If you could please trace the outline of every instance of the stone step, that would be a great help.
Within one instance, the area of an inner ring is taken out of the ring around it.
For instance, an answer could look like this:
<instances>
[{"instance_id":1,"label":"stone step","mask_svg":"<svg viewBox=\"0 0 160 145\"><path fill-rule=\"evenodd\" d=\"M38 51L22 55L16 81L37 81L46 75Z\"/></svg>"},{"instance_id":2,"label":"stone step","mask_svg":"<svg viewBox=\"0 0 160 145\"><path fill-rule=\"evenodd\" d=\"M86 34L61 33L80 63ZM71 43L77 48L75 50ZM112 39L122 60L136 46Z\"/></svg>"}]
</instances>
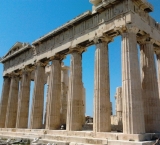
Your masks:
<instances>
[{"instance_id":1,"label":"stone step","mask_svg":"<svg viewBox=\"0 0 160 145\"><path fill-rule=\"evenodd\" d=\"M123 138L127 136L120 137L120 135L124 135L123 134L119 134L119 137L120 138L112 136L117 134L109 133L101 133L96 135L92 132L76 132L58 131L43 131L45 130L38 132L39 131L31 132L22 132L21 130L19 133L17 129L17 132L7 131L0 131L0 137L3 138L27 138L31 140L31 141L35 138L41 137L39 138L41 138L39 142L42 144L46 144L52 142L50 143L55 143L55 145L100 145L98 144L105 145L151 145L155 142L153 141L136 141L136 138L135 139L135 141L130 141L128 140L131 138L124 138L129 141L125 141L120 139L125 139ZM110 136L110 138L106 138ZM131 136L130 136L130 137L135 138Z\"/></svg>"},{"instance_id":2,"label":"stone step","mask_svg":"<svg viewBox=\"0 0 160 145\"><path fill-rule=\"evenodd\" d=\"M156 142L154 141L146 141L140 142L128 141L114 140L110 141L112 140L109 140L107 145L154 145L152 144Z\"/></svg>"},{"instance_id":3,"label":"stone step","mask_svg":"<svg viewBox=\"0 0 160 145\"><path fill-rule=\"evenodd\" d=\"M48 139L51 140L63 141L70 142L82 143L89 144L107 144L108 140L106 139L100 138L86 137L74 136L70 136L56 135L50 135L46 134L44 138L48 140Z\"/></svg>"},{"instance_id":4,"label":"stone step","mask_svg":"<svg viewBox=\"0 0 160 145\"><path fill-rule=\"evenodd\" d=\"M1 136L9 138L26 138L33 139L39 137L43 138L44 135L39 134L35 133L30 133L16 132L0 132L0 136Z\"/></svg>"},{"instance_id":5,"label":"stone step","mask_svg":"<svg viewBox=\"0 0 160 145\"><path fill-rule=\"evenodd\" d=\"M39 143L44 144L50 143L53 144L53 143L59 145L69 145L69 142L64 141L50 140L45 139L41 139L39 142Z\"/></svg>"}]
</instances>

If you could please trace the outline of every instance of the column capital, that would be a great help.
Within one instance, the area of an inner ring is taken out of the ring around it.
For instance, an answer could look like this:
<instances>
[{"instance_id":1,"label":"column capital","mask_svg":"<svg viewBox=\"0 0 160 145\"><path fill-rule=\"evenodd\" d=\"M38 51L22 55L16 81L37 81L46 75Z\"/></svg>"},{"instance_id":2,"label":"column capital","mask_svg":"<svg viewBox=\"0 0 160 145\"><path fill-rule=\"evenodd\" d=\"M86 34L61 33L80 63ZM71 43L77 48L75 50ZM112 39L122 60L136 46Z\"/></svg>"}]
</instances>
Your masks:
<instances>
[{"instance_id":1,"label":"column capital","mask_svg":"<svg viewBox=\"0 0 160 145\"><path fill-rule=\"evenodd\" d=\"M7 75L12 78L15 77L19 77L20 73L20 71L16 72L14 71L9 74Z\"/></svg>"},{"instance_id":2,"label":"column capital","mask_svg":"<svg viewBox=\"0 0 160 145\"><path fill-rule=\"evenodd\" d=\"M144 44L149 44L149 43L153 44L154 42L150 37L150 36L151 35L148 34L138 37L137 38L138 43L143 45Z\"/></svg>"},{"instance_id":3,"label":"column capital","mask_svg":"<svg viewBox=\"0 0 160 145\"><path fill-rule=\"evenodd\" d=\"M65 54L56 53L54 56L50 57L51 62L53 60L57 60L61 61L65 58Z\"/></svg>"},{"instance_id":4,"label":"column capital","mask_svg":"<svg viewBox=\"0 0 160 145\"><path fill-rule=\"evenodd\" d=\"M157 56L160 56L160 47L154 47L154 50Z\"/></svg>"},{"instance_id":5,"label":"column capital","mask_svg":"<svg viewBox=\"0 0 160 145\"><path fill-rule=\"evenodd\" d=\"M119 31L121 35L124 35L128 33L132 33L137 34L139 32L139 28L138 28L135 26L130 25L126 25L126 26L121 27L117 30Z\"/></svg>"},{"instance_id":6,"label":"column capital","mask_svg":"<svg viewBox=\"0 0 160 145\"><path fill-rule=\"evenodd\" d=\"M10 76L8 75L3 76L4 79L10 78Z\"/></svg>"},{"instance_id":7,"label":"column capital","mask_svg":"<svg viewBox=\"0 0 160 145\"><path fill-rule=\"evenodd\" d=\"M49 63L46 62L38 61L34 63L34 65L35 67L40 66L44 67Z\"/></svg>"},{"instance_id":8,"label":"column capital","mask_svg":"<svg viewBox=\"0 0 160 145\"><path fill-rule=\"evenodd\" d=\"M86 51L86 47L84 47L80 45L75 45L77 46L72 46L69 48L69 52L67 53L71 53L76 52L80 54Z\"/></svg>"},{"instance_id":9,"label":"column capital","mask_svg":"<svg viewBox=\"0 0 160 145\"><path fill-rule=\"evenodd\" d=\"M97 44L104 42L107 42L108 43L113 41L113 37L111 37L106 34L104 34L100 37L96 36L98 35L96 33L95 36L93 40L94 43Z\"/></svg>"},{"instance_id":10,"label":"column capital","mask_svg":"<svg viewBox=\"0 0 160 145\"><path fill-rule=\"evenodd\" d=\"M28 73L34 70L35 67L34 66L30 67L28 66L26 66L22 68L21 73L21 74L24 73Z\"/></svg>"}]
</instances>

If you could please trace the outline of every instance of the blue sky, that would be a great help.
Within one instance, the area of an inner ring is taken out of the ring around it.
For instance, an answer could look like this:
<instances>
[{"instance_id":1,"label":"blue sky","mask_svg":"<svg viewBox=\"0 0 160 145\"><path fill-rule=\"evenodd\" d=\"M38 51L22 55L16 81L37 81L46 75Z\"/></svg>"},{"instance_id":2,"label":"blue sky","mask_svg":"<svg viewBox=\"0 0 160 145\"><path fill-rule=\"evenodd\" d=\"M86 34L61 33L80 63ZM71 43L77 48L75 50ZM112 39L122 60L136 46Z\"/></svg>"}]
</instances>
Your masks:
<instances>
[{"instance_id":1,"label":"blue sky","mask_svg":"<svg viewBox=\"0 0 160 145\"><path fill-rule=\"evenodd\" d=\"M0 57L4 56L11 47L18 41L23 42L27 42L31 43L38 38L44 35L54 29L58 27L80 14L88 10L91 10L92 6L88 0L0 0ZM92 115L93 109L93 98L94 76L94 55L95 47L93 46L88 48L86 52L83 55L83 79L84 85L86 89L87 111L86 115ZM121 44L120 42L121 38L117 37L113 43L109 44L109 56L110 64L111 100L114 101L114 96L116 87L121 86ZM150 14L160 23L160 0L148 0L154 7L154 12ZM3 66L4 65L0 64L0 93L2 89L3 77L2 79ZM70 65L69 55L64 61L66 65Z\"/></svg>"}]
</instances>

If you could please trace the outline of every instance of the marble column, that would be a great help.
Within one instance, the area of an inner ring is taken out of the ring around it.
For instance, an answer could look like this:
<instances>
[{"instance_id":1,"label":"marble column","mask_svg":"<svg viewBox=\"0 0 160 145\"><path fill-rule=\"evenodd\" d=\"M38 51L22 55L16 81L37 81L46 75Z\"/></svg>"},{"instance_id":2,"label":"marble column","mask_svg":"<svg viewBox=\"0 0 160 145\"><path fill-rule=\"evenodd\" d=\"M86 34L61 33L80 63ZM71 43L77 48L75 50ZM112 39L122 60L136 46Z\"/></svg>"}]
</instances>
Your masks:
<instances>
[{"instance_id":1,"label":"marble column","mask_svg":"<svg viewBox=\"0 0 160 145\"><path fill-rule=\"evenodd\" d=\"M27 128L28 126L28 118L29 106L30 90L30 89L31 73L26 70L23 70L22 72L22 76L20 90L18 101L18 106L17 117L16 128Z\"/></svg>"},{"instance_id":2,"label":"marble column","mask_svg":"<svg viewBox=\"0 0 160 145\"><path fill-rule=\"evenodd\" d=\"M140 46L141 70L142 88L142 97L143 101L144 113L145 127L146 133L151 133L160 132L160 104L158 88L157 76L156 71L156 67L154 57L154 51L153 44L149 41L144 41Z\"/></svg>"},{"instance_id":3,"label":"marble column","mask_svg":"<svg viewBox=\"0 0 160 145\"><path fill-rule=\"evenodd\" d=\"M158 83L159 97L160 100L160 51L157 51L157 55L156 53L157 59L157 67L158 71L157 69L158 73L157 72L158 75Z\"/></svg>"},{"instance_id":4,"label":"marble column","mask_svg":"<svg viewBox=\"0 0 160 145\"><path fill-rule=\"evenodd\" d=\"M81 52L77 52L76 50L72 52L71 53L71 61L70 72L69 89L68 101L67 116L67 130L70 131L78 131L82 130L83 120L83 114L82 116L83 108L83 103L82 86L82 56ZM78 48L77 49L78 51Z\"/></svg>"},{"instance_id":5,"label":"marble column","mask_svg":"<svg viewBox=\"0 0 160 145\"><path fill-rule=\"evenodd\" d=\"M85 117L86 109L86 91L83 85L82 89L82 93L83 103L83 108L81 109L83 109L82 113L83 119L83 125L84 125L86 121Z\"/></svg>"},{"instance_id":6,"label":"marble column","mask_svg":"<svg viewBox=\"0 0 160 145\"><path fill-rule=\"evenodd\" d=\"M18 105L18 99L19 83L19 78L15 76L12 76L11 79L11 81L9 95L8 104L6 117L5 128L15 128L16 126L17 109Z\"/></svg>"},{"instance_id":7,"label":"marble column","mask_svg":"<svg viewBox=\"0 0 160 145\"><path fill-rule=\"evenodd\" d=\"M0 107L0 128L4 128L5 127L6 115L8 103L9 94L10 86L10 78L8 77L4 77L4 79L2 93Z\"/></svg>"},{"instance_id":8,"label":"marble column","mask_svg":"<svg viewBox=\"0 0 160 145\"><path fill-rule=\"evenodd\" d=\"M61 124L66 124L67 116L67 107L68 93L69 76L68 71L69 71L69 67L65 66L62 66L61 73Z\"/></svg>"},{"instance_id":9,"label":"marble column","mask_svg":"<svg viewBox=\"0 0 160 145\"><path fill-rule=\"evenodd\" d=\"M35 75L34 80L34 89L32 101L31 115L30 118L30 129L40 129L42 128L43 114L44 95L44 91L45 77L45 71L44 64L40 62L39 61L36 65Z\"/></svg>"},{"instance_id":10,"label":"marble column","mask_svg":"<svg viewBox=\"0 0 160 145\"><path fill-rule=\"evenodd\" d=\"M122 106L123 108L122 101L122 88L120 87L119 86L116 90L116 97L115 95L116 103L116 115L120 126L121 124L122 126Z\"/></svg>"},{"instance_id":11,"label":"marble column","mask_svg":"<svg viewBox=\"0 0 160 145\"><path fill-rule=\"evenodd\" d=\"M60 119L60 112L61 106L60 102L61 94L61 61L59 60L53 59L55 60L52 60L51 68L50 73L50 78L49 85L48 96L47 111L46 128L47 129L54 130L59 129L61 124Z\"/></svg>"},{"instance_id":12,"label":"marble column","mask_svg":"<svg viewBox=\"0 0 160 145\"><path fill-rule=\"evenodd\" d=\"M138 58L138 54L137 43L136 34L133 32L127 32L122 34L122 87L123 107L123 133L128 134L136 134L145 133L144 119L144 115L142 97L141 85L140 74Z\"/></svg>"},{"instance_id":13,"label":"marble column","mask_svg":"<svg viewBox=\"0 0 160 145\"><path fill-rule=\"evenodd\" d=\"M94 86L94 110L93 127L93 131L96 132L110 132L111 130L111 120L110 116L111 116L110 97L110 89L109 70L109 66L108 47L108 42L101 42L97 44L96 43L95 59L95 63Z\"/></svg>"},{"instance_id":14,"label":"marble column","mask_svg":"<svg viewBox=\"0 0 160 145\"><path fill-rule=\"evenodd\" d=\"M45 114L44 127L45 128L46 127L47 117L47 111L48 113L47 108L49 101L48 103L49 96L48 98L49 94L49 89L50 75L50 71L48 71L46 72L47 76L47 92L46 103ZM46 67L47 69L51 67L49 66Z\"/></svg>"}]
</instances>

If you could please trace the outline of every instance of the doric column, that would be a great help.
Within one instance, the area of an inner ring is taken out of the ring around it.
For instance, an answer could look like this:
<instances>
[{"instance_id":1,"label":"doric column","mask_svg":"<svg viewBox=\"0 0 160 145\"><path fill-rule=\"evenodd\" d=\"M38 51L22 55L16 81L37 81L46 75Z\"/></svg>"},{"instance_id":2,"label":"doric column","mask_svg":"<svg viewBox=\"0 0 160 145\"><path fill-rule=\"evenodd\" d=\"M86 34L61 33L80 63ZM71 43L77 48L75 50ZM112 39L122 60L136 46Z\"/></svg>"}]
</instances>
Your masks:
<instances>
[{"instance_id":1,"label":"doric column","mask_svg":"<svg viewBox=\"0 0 160 145\"><path fill-rule=\"evenodd\" d=\"M122 88L120 87L119 86L116 90L116 97L115 95L116 103L116 115L120 126L121 124L122 126L122 106L123 108L122 101Z\"/></svg>"},{"instance_id":2,"label":"doric column","mask_svg":"<svg viewBox=\"0 0 160 145\"><path fill-rule=\"evenodd\" d=\"M19 78L17 76L12 76L11 79L11 81L9 95L8 104L6 117L5 128L15 128L16 126L17 109L18 105L18 99L19 83Z\"/></svg>"},{"instance_id":3,"label":"doric column","mask_svg":"<svg viewBox=\"0 0 160 145\"><path fill-rule=\"evenodd\" d=\"M9 95L10 85L10 78L8 77L4 77L4 79L2 93L0 107L0 128L4 128L5 126L6 117L8 102Z\"/></svg>"},{"instance_id":4,"label":"doric column","mask_svg":"<svg viewBox=\"0 0 160 145\"><path fill-rule=\"evenodd\" d=\"M61 57L55 56L52 61L51 67L50 74L49 88L48 93L47 114L46 125L46 129L50 129L54 130L59 129L61 124L60 119L60 112L61 106L60 102L61 96Z\"/></svg>"},{"instance_id":5,"label":"doric column","mask_svg":"<svg viewBox=\"0 0 160 145\"><path fill-rule=\"evenodd\" d=\"M67 107L68 93L68 85L69 77L68 70L69 72L69 67L63 65L61 71L61 124L66 124L67 116Z\"/></svg>"},{"instance_id":6,"label":"doric column","mask_svg":"<svg viewBox=\"0 0 160 145\"><path fill-rule=\"evenodd\" d=\"M159 97L160 100L160 51L155 52L158 54L156 54L157 58L157 62L158 76L158 83Z\"/></svg>"},{"instance_id":7,"label":"doric column","mask_svg":"<svg viewBox=\"0 0 160 145\"><path fill-rule=\"evenodd\" d=\"M108 48L108 44L111 39L106 38L106 40L99 40L97 44L96 42L95 60L94 85L94 114L93 127L93 131L96 132L110 132L111 130L111 117L110 119L111 114L110 97L110 86L109 69L109 65Z\"/></svg>"},{"instance_id":8,"label":"doric column","mask_svg":"<svg viewBox=\"0 0 160 145\"><path fill-rule=\"evenodd\" d=\"M83 103L82 86L82 59L81 48L75 48L71 53L71 60L69 84L69 91L68 100L67 117L67 130L70 131L78 131L82 130L83 118L82 111L83 113Z\"/></svg>"},{"instance_id":9,"label":"doric column","mask_svg":"<svg viewBox=\"0 0 160 145\"><path fill-rule=\"evenodd\" d=\"M31 115L30 118L30 129L40 129L42 128L43 112L44 95L44 91L45 77L45 64L44 64L40 62L39 61L36 65L35 75L34 80L34 89L32 101Z\"/></svg>"},{"instance_id":10,"label":"doric column","mask_svg":"<svg viewBox=\"0 0 160 145\"><path fill-rule=\"evenodd\" d=\"M47 75L47 92L46 103L45 114L44 127L46 127L47 113L47 106L49 105L46 105L50 102L48 101L49 97L48 98L49 94L49 89L50 75L50 65L49 65L45 67L45 72Z\"/></svg>"},{"instance_id":11,"label":"doric column","mask_svg":"<svg viewBox=\"0 0 160 145\"><path fill-rule=\"evenodd\" d=\"M154 54L153 43L152 45L151 41L141 41L140 48L141 71L142 89L142 97L143 101L144 113L145 127L146 133L151 133L160 132L160 103L159 96L157 79L155 62L154 58Z\"/></svg>"},{"instance_id":12,"label":"doric column","mask_svg":"<svg viewBox=\"0 0 160 145\"><path fill-rule=\"evenodd\" d=\"M31 74L30 72L26 70L26 67L23 71L22 69L22 75L20 89L18 101L18 106L17 117L16 128L27 128L28 126L28 118L29 106L30 90L30 86Z\"/></svg>"},{"instance_id":13,"label":"doric column","mask_svg":"<svg viewBox=\"0 0 160 145\"><path fill-rule=\"evenodd\" d=\"M135 33L131 31L131 32L122 33L122 84L123 112L123 132L126 134L134 134L145 133L144 119L144 115L142 99L141 82L140 78L140 74L138 58L137 42Z\"/></svg>"},{"instance_id":14,"label":"doric column","mask_svg":"<svg viewBox=\"0 0 160 145\"><path fill-rule=\"evenodd\" d=\"M82 113L83 119L83 126L85 124L86 120L85 120L86 106L86 91L84 87L84 84L82 88L82 92L83 104L83 108L81 109L83 109Z\"/></svg>"}]
</instances>

